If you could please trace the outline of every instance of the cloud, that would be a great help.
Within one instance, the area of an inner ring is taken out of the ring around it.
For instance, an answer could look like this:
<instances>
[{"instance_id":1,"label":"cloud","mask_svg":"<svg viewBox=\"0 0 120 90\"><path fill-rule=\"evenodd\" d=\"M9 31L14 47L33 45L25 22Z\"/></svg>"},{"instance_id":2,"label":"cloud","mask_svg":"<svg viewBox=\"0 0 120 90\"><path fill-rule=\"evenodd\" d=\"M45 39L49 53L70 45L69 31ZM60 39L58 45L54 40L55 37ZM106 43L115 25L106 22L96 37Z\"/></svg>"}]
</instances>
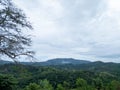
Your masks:
<instances>
[{"instance_id":1,"label":"cloud","mask_svg":"<svg viewBox=\"0 0 120 90\"><path fill-rule=\"evenodd\" d=\"M120 1L118 0L107 0L108 4L108 8L112 11L120 11L119 7L120 9L120 7L119 3L120 5Z\"/></svg>"},{"instance_id":2,"label":"cloud","mask_svg":"<svg viewBox=\"0 0 120 90\"><path fill-rule=\"evenodd\" d=\"M31 0L13 0L19 7L23 9L29 18L33 25L34 29L34 31L30 32L34 37L33 38L33 48L36 52L36 57L41 60L43 60L51 58L64 57L68 57L82 59L98 60L111 61L114 59L118 62L120 51L119 52L120 44L120 39L119 41L120 35L120 8L119 10L120 6L119 7L120 1L118 0L35 0L34 2Z\"/></svg>"}]
</instances>

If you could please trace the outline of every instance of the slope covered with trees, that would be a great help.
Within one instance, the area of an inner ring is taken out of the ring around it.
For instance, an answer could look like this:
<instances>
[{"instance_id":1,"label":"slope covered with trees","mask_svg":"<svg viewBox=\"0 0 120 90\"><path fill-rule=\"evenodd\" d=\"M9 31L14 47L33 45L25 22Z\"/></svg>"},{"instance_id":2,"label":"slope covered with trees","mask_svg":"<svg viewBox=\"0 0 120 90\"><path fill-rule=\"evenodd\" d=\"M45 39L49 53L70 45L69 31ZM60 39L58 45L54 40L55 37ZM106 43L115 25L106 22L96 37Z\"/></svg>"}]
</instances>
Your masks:
<instances>
[{"instance_id":1,"label":"slope covered with trees","mask_svg":"<svg viewBox=\"0 0 120 90\"><path fill-rule=\"evenodd\" d=\"M6 82L10 88L12 85L12 89L10 90L120 90L120 69L119 71L120 64L118 64L112 63L112 68L108 68L110 64L107 65L107 62L105 67L104 65L105 63L96 62L98 63L93 63L94 67L93 69L89 69L89 64L91 67L91 63L88 64L77 65L76 68L71 65L64 65L62 67L58 65L54 66L34 66L18 64L9 64L1 65L0 67L0 71L1 75L0 76L1 80L0 82ZM85 69L81 69L84 67L81 65L85 65L84 66ZM1 83L0 85L2 88L2 84L4 83ZM7 80L3 78L8 78ZM11 89L7 89L5 90L9 90ZM69 68L67 67L69 66Z\"/></svg>"}]
</instances>

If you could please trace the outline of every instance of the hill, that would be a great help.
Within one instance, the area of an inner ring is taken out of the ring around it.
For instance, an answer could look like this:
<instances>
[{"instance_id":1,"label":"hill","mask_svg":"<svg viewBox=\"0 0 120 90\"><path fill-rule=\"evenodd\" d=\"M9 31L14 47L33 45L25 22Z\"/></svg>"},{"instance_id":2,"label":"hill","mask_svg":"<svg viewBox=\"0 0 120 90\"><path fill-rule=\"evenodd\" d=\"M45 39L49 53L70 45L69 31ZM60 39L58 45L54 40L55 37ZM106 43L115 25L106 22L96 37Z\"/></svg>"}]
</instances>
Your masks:
<instances>
[{"instance_id":1,"label":"hill","mask_svg":"<svg viewBox=\"0 0 120 90\"><path fill-rule=\"evenodd\" d=\"M68 85L66 86L69 87L69 89L62 89L65 90L85 90L83 89L76 89L76 81L80 80L84 81L89 89L84 89L87 90L98 90L94 85L96 85L96 82L100 83L97 85L101 85L104 86L99 88L101 88L100 90L120 90L115 88L119 88L120 84L120 64L118 63L106 63L98 61L96 62L91 62L82 60L66 59L53 59L45 62L40 62L36 63L30 62L23 62L19 64L20 63L13 64L15 63L0 65L0 74L4 76L7 75L9 76L10 75L14 77L17 81L18 82L17 85L20 89L18 90L27 90L23 88L25 88L32 84L31 83L40 85L41 81L45 80L44 84L48 79L48 81L54 89L54 90L58 90L57 88L59 84L65 87L64 85ZM114 86L115 86L114 89L112 89L110 88ZM2 79L3 81L6 79ZM16 88L15 90L17 90ZM38 90L37 88L36 90ZM24 64L26 65L23 65ZM43 65L40 65L41 64ZM108 89L105 89L106 88Z\"/></svg>"},{"instance_id":2,"label":"hill","mask_svg":"<svg viewBox=\"0 0 120 90\"><path fill-rule=\"evenodd\" d=\"M71 64L75 65L80 64L86 64L91 62L86 60L81 60L70 58L55 58L57 59L53 59L43 62L38 62L31 64L34 65L40 65L44 66L51 65L60 65Z\"/></svg>"},{"instance_id":3,"label":"hill","mask_svg":"<svg viewBox=\"0 0 120 90\"><path fill-rule=\"evenodd\" d=\"M41 62L20 62L21 64L28 65L41 66L55 65L58 65L71 64L75 65L80 64L86 64L91 62L86 60L81 60L70 58L55 58L57 59L52 59L47 61ZM5 64L12 63L14 62L6 61L2 61L4 60L0 61L0 64L2 65Z\"/></svg>"},{"instance_id":4,"label":"hill","mask_svg":"<svg viewBox=\"0 0 120 90\"><path fill-rule=\"evenodd\" d=\"M10 63L14 63L10 61L0 60L0 65L9 64Z\"/></svg>"}]
</instances>

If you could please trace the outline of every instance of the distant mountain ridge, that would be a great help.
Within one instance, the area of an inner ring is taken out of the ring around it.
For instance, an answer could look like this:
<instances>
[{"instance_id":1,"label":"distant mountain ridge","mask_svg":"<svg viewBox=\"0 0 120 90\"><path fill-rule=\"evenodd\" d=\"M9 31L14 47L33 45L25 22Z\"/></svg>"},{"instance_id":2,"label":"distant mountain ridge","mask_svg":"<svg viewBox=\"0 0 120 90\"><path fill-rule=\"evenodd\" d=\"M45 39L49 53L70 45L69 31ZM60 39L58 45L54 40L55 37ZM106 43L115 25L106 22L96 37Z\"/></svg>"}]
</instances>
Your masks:
<instances>
[{"instance_id":1,"label":"distant mountain ridge","mask_svg":"<svg viewBox=\"0 0 120 90\"><path fill-rule=\"evenodd\" d=\"M106 62L99 61L92 62L88 60L82 60L70 58L54 58L56 59L51 59L46 61L40 62L17 62L24 65L28 65L39 66L46 66L59 65L79 65L83 64L81 65L86 64L103 64ZM0 60L0 65L8 64L11 63L15 63L11 61ZM112 62L107 62L109 64L113 63L114 64L116 63Z\"/></svg>"},{"instance_id":2,"label":"distant mountain ridge","mask_svg":"<svg viewBox=\"0 0 120 90\"><path fill-rule=\"evenodd\" d=\"M57 65L70 64L75 64L73 65L78 64L86 64L91 62L86 60L81 60L70 58L57 58L55 59L51 59L45 62L41 62L42 65Z\"/></svg>"},{"instance_id":3,"label":"distant mountain ridge","mask_svg":"<svg viewBox=\"0 0 120 90\"><path fill-rule=\"evenodd\" d=\"M52 59L42 62L20 62L21 64L28 65L38 65L36 66L40 65L42 66L53 65L58 65L71 64L75 65L78 64L86 64L91 62L86 60L81 60L70 58L54 58L56 59ZM14 62L0 60L0 65L5 64L12 63Z\"/></svg>"},{"instance_id":4,"label":"distant mountain ridge","mask_svg":"<svg viewBox=\"0 0 120 90\"><path fill-rule=\"evenodd\" d=\"M11 61L0 60L0 65L11 63L14 63Z\"/></svg>"}]
</instances>

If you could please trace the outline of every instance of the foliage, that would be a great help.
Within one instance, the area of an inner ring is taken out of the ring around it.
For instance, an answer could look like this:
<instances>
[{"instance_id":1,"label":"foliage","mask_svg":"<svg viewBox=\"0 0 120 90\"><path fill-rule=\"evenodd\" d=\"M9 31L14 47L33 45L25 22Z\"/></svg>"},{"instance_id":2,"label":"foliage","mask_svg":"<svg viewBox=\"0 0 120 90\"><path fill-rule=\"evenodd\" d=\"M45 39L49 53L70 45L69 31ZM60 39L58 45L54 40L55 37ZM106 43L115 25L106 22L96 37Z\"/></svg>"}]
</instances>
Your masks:
<instances>
[{"instance_id":1,"label":"foliage","mask_svg":"<svg viewBox=\"0 0 120 90\"><path fill-rule=\"evenodd\" d=\"M27 86L26 86L25 90L41 90L39 85L35 83L31 83Z\"/></svg>"},{"instance_id":2,"label":"foliage","mask_svg":"<svg viewBox=\"0 0 120 90\"><path fill-rule=\"evenodd\" d=\"M56 90L65 90L65 89L60 83L59 85L58 83L57 88Z\"/></svg>"},{"instance_id":3,"label":"foliage","mask_svg":"<svg viewBox=\"0 0 120 90\"><path fill-rule=\"evenodd\" d=\"M94 85L97 90L101 90L103 88L103 84L101 79L99 77L93 80Z\"/></svg>"},{"instance_id":4,"label":"foliage","mask_svg":"<svg viewBox=\"0 0 120 90\"><path fill-rule=\"evenodd\" d=\"M88 88L87 83L84 79L81 78L78 78L76 81L77 90L87 90L87 86Z\"/></svg>"},{"instance_id":5,"label":"foliage","mask_svg":"<svg viewBox=\"0 0 120 90\"><path fill-rule=\"evenodd\" d=\"M120 90L120 82L119 82L115 80L114 80L110 82L107 88L107 90Z\"/></svg>"},{"instance_id":6,"label":"foliage","mask_svg":"<svg viewBox=\"0 0 120 90\"><path fill-rule=\"evenodd\" d=\"M11 77L13 76L5 75L0 75L0 90L12 90L16 87L15 86L17 83L15 79L16 78Z\"/></svg>"},{"instance_id":7,"label":"foliage","mask_svg":"<svg viewBox=\"0 0 120 90\"><path fill-rule=\"evenodd\" d=\"M52 86L47 79L42 80L40 81L40 85L41 89L46 90L53 90L53 87Z\"/></svg>"},{"instance_id":8,"label":"foliage","mask_svg":"<svg viewBox=\"0 0 120 90\"><path fill-rule=\"evenodd\" d=\"M7 64L5 65L1 65L0 68L0 73L2 73L2 78L9 74L13 76L15 76L14 77L18 83L9 83L8 86L13 88L8 90L13 90L17 87L18 88L14 90L17 90L52 90L120 90L120 75L119 77L120 71L113 73L114 71L109 72L104 70L93 71L87 70L83 70L73 69L75 70L67 69L68 70L53 67L51 66L33 66L17 64ZM9 82L7 81L14 82L16 81L14 79L10 79L10 77L9 75L9 79L1 79L0 83L5 82ZM114 68L113 66L112 70ZM100 67L99 69L101 69ZM5 86L4 88L6 88Z\"/></svg>"}]
</instances>

